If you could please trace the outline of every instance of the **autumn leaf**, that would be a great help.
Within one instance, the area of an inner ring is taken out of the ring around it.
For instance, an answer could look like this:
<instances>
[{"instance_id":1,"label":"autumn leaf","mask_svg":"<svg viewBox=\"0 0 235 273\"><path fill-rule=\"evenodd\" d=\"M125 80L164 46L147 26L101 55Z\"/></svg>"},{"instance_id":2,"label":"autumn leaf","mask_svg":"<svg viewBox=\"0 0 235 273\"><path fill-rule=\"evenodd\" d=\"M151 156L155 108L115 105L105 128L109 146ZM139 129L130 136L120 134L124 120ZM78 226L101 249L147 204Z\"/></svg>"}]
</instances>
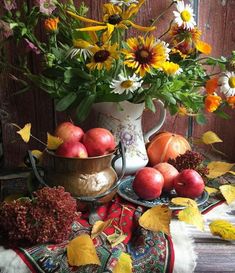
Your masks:
<instances>
[{"instance_id":1,"label":"autumn leaf","mask_svg":"<svg viewBox=\"0 0 235 273\"><path fill-rule=\"evenodd\" d=\"M227 203L230 204L234 201L235 201L235 186L229 185L223 185L219 187L219 188Z\"/></svg>"},{"instance_id":2,"label":"autumn leaf","mask_svg":"<svg viewBox=\"0 0 235 273\"><path fill-rule=\"evenodd\" d=\"M170 235L170 227L169 227L171 219L172 212L171 211L168 207L168 206L163 205L159 205L147 210L139 219L139 225L148 230L154 231L156 232L161 231L169 235Z\"/></svg>"},{"instance_id":3,"label":"autumn leaf","mask_svg":"<svg viewBox=\"0 0 235 273\"><path fill-rule=\"evenodd\" d=\"M230 174L235 175L235 172L233 171L229 171Z\"/></svg>"},{"instance_id":4,"label":"autumn leaf","mask_svg":"<svg viewBox=\"0 0 235 273\"><path fill-rule=\"evenodd\" d=\"M20 138L22 138L24 142L28 143L30 139L31 133L31 123L27 123L23 128L16 132L22 137Z\"/></svg>"},{"instance_id":5,"label":"autumn leaf","mask_svg":"<svg viewBox=\"0 0 235 273\"><path fill-rule=\"evenodd\" d=\"M225 220L216 220L212 222L209 225L210 230L212 234L216 236L216 235L221 237L222 238L226 240L235 240L235 226L234 226L229 222Z\"/></svg>"},{"instance_id":6,"label":"autumn leaf","mask_svg":"<svg viewBox=\"0 0 235 273\"><path fill-rule=\"evenodd\" d=\"M50 150L56 150L63 142L63 140L58 137L54 136L50 135L52 134L47 133L47 148Z\"/></svg>"},{"instance_id":7,"label":"autumn leaf","mask_svg":"<svg viewBox=\"0 0 235 273\"><path fill-rule=\"evenodd\" d=\"M178 219L181 221L185 222L185 223L193 225L197 227L198 229L203 230L204 230L204 224L203 217L200 212L198 208L199 207L190 207L192 206L188 207L178 213Z\"/></svg>"},{"instance_id":8,"label":"autumn leaf","mask_svg":"<svg viewBox=\"0 0 235 273\"><path fill-rule=\"evenodd\" d=\"M69 265L74 266L81 266L91 264L101 265L100 261L96 252L96 250L92 240L88 234L82 234L69 242L67 246L67 257Z\"/></svg>"},{"instance_id":9,"label":"autumn leaf","mask_svg":"<svg viewBox=\"0 0 235 273\"><path fill-rule=\"evenodd\" d=\"M108 220L104 222L102 221L96 221L92 228L91 234L91 238L93 239L103 232L112 222L113 219L108 219Z\"/></svg>"},{"instance_id":10,"label":"autumn leaf","mask_svg":"<svg viewBox=\"0 0 235 273\"><path fill-rule=\"evenodd\" d=\"M172 198L171 201L173 204L182 206L186 207L190 206L191 207L197 207L197 205L196 201L193 201L195 200L188 198L179 197L175 198Z\"/></svg>"},{"instance_id":11,"label":"autumn leaf","mask_svg":"<svg viewBox=\"0 0 235 273\"><path fill-rule=\"evenodd\" d=\"M121 243L126 239L127 235L126 235L121 232L117 233L115 230L115 233L112 234L107 236L107 239L111 245L112 248Z\"/></svg>"},{"instance_id":12,"label":"autumn leaf","mask_svg":"<svg viewBox=\"0 0 235 273\"><path fill-rule=\"evenodd\" d=\"M202 138L203 143L208 145L211 144L220 142L224 142L212 131L208 131L203 134L201 140Z\"/></svg>"},{"instance_id":13,"label":"autumn leaf","mask_svg":"<svg viewBox=\"0 0 235 273\"><path fill-rule=\"evenodd\" d=\"M235 165L230 163L218 161L212 161L207 165L208 171L209 169L209 174L207 176L208 178L213 179L223 175L231 170L231 168Z\"/></svg>"},{"instance_id":14,"label":"autumn leaf","mask_svg":"<svg viewBox=\"0 0 235 273\"><path fill-rule=\"evenodd\" d=\"M205 189L208 193L210 195L217 193L218 193L219 190L215 188L211 187L205 186Z\"/></svg>"},{"instance_id":15,"label":"autumn leaf","mask_svg":"<svg viewBox=\"0 0 235 273\"><path fill-rule=\"evenodd\" d=\"M120 256L116 265L113 270L113 273L132 273L132 260L130 255L124 252L122 252Z\"/></svg>"}]
</instances>

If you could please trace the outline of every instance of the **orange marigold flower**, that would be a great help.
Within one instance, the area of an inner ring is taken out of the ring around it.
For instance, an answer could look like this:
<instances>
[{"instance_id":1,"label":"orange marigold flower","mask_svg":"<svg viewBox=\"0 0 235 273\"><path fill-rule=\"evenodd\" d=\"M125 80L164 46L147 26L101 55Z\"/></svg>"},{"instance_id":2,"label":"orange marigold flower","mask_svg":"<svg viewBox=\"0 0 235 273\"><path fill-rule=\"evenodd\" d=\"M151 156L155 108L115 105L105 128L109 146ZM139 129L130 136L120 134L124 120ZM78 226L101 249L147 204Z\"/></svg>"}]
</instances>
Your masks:
<instances>
[{"instance_id":1,"label":"orange marigold flower","mask_svg":"<svg viewBox=\"0 0 235 273\"><path fill-rule=\"evenodd\" d=\"M52 31L52 32L57 30L58 28L59 18L49 18L44 21L44 26L47 31Z\"/></svg>"},{"instance_id":2,"label":"orange marigold flower","mask_svg":"<svg viewBox=\"0 0 235 273\"><path fill-rule=\"evenodd\" d=\"M218 87L218 78L212 78L208 80L207 81L205 86L207 94L213 94Z\"/></svg>"},{"instance_id":3,"label":"orange marigold flower","mask_svg":"<svg viewBox=\"0 0 235 273\"><path fill-rule=\"evenodd\" d=\"M207 43L200 40L198 40L195 44L196 49L200 52L204 54L210 55L208 54L210 54L212 50L211 46Z\"/></svg>"},{"instance_id":4,"label":"orange marigold flower","mask_svg":"<svg viewBox=\"0 0 235 273\"><path fill-rule=\"evenodd\" d=\"M212 112L216 111L219 106L220 105L222 100L220 96L210 94L206 96L205 103L205 107L208 112Z\"/></svg>"},{"instance_id":5,"label":"orange marigold flower","mask_svg":"<svg viewBox=\"0 0 235 273\"><path fill-rule=\"evenodd\" d=\"M233 110L235 107L235 96L230 96L232 97L228 97L227 100L228 103L231 107Z\"/></svg>"}]
</instances>

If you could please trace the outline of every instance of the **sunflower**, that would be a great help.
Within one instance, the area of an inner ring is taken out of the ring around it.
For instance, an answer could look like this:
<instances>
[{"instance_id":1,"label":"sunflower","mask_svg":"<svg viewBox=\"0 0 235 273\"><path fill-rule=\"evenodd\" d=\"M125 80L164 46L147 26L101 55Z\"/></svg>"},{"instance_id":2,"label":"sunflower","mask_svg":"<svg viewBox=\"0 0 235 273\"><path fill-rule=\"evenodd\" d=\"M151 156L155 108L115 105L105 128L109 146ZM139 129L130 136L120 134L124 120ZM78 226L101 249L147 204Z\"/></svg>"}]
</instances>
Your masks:
<instances>
[{"instance_id":1,"label":"sunflower","mask_svg":"<svg viewBox=\"0 0 235 273\"><path fill-rule=\"evenodd\" d=\"M123 50L124 56L125 54L125 59L124 64L133 69L135 69L135 73L140 74L141 77L145 76L146 72L150 73L152 68L159 69L162 65L169 57L169 51L168 44L162 41L156 39L152 36L148 36L145 38L140 36L137 38L129 38L127 41L127 45L128 49Z\"/></svg>"},{"instance_id":2,"label":"sunflower","mask_svg":"<svg viewBox=\"0 0 235 273\"><path fill-rule=\"evenodd\" d=\"M113 62L116 59L118 59L119 53L118 55L117 49L118 45L116 44L111 45L109 44L105 44L100 47L97 45L93 46L90 50L91 51L93 55L92 56L91 62L87 64L87 67L91 70L97 69L98 70L102 70L104 67L106 70L110 70Z\"/></svg>"},{"instance_id":3,"label":"sunflower","mask_svg":"<svg viewBox=\"0 0 235 273\"><path fill-rule=\"evenodd\" d=\"M227 71L228 72L225 72L223 76L219 78L219 82L221 85L220 90L221 88L221 92L223 92L227 98L228 97L235 96L235 72L231 72Z\"/></svg>"},{"instance_id":4,"label":"sunflower","mask_svg":"<svg viewBox=\"0 0 235 273\"><path fill-rule=\"evenodd\" d=\"M173 12L175 16L175 24L176 22L178 26L182 26L187 29L193 29L196 24L195 20L194 19L193 9L192 9L191 5L187 4L185 6L184 1L178 1L176 6L177 10L178 11L173 11Z\"/></svg>"},{"instance_id":5,"label":"sunflower","mask_svg":"<svg viewBox=\"0 0 235 273\"><path fill-rule=\"evenodd\" d=\"M110 85L110 88L114 89L111 92L119 94L123 94L125 91L126 93L130 92L132 93L139 88L140 88L143 82L141 77L139 77L135 74L134 74L131 76L126 77L119 73L118 80L113 79Z\"/></svg>"},{"instance_id":6,"label":"sunflower","mask_svg":"<svg viewBox=\"0 0 235 273\"><path fill-rule=\"evenodd\" d=\"M156 28L153 26L149 27L145 27L138 25L134 23L130 20L132 16L134 16L139 10L145 1L146 0L140 0L138 4L134 4L132 3L126 10L121 8L120 6L116 6L111 3L104 4L103 7L103 22L98 21L81 16L78 15L70 11L66 12L71 15L74 18L84 22L94 24L94 26L92 26L76 29L79 31L96 31L105 30L105 36L110 38L115 28L126 29L130 26L131 26L139 30L148 32L153 30Z\"/></svg>"}]
</instances>

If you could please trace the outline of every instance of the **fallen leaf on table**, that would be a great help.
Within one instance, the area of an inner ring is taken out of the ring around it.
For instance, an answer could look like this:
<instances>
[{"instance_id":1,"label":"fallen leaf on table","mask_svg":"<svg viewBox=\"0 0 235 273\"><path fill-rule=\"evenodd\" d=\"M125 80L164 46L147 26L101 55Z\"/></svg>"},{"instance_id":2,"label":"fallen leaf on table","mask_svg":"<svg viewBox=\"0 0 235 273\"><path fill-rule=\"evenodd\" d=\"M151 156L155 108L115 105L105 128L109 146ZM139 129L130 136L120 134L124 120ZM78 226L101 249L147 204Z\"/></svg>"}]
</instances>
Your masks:
<instances>
[{"instance_id":1,"label":"fallen leaf on table","mask_svg":"<svg viewBox=\"0 0 235 273\"><path fill-rule=\"evenodd\" d=\"M218 193L220 191L218 189L211 187L205 186L205 190L207 191L209 195L211 195L215 193Z\"/></svg>"},{"instance_id":2,"label":"fallen leaf on table","mask_svg":"<svg viewBox=\"0 0 235 273\"><path fill-rule=\"evenodd\" d=\"M203 143L208 145L209 144L217 143L222 142L224 141L222 140L212 131L208 131L203 134L201 140L202 138Z\"/></svg>"},{"instance_id":3,"label":"fallen leaf on table","mask_svg":"<svg viewBox=\"0 0 235 273\"><path fill-rule=\"evenodd\" d=\"M156 232L161 231L168 235L170 235L170 227L169 227L171 219L172 211L165 205L159 205L149 209L145 212L143 214L139 219L139 225L148 230L154 231Z\"/></svg>"},{"instance_id":4,"label":"fallen leaf on table","mask_svg":"<svg viewBox=\"0 0 235 273\"><path fill-rule=\"evenodd\" d=\"M31 133L31 123L27 123L23 128L16 132L22 137L20 138L22 138L24 142L28 143L30 139Z\"/></svg>"},{"instance_id":5,"label":"fallen leaf on table","mask_svg":"<svg viewBox=\"0 0 235 273\"><path fill-rule=\"evenodd\" d=\"M47 133L47 148L50 150L56 150L63 142L64 141L60 138L55 136L50 135L52 134Z\"/></svg>"},{"instance_id":6,"label":"fallen leaf on table","mask_svg":"<svg viewBox=\"0 0 235 273\"><path fill-rule=\"evenodd\" d=\"M113 270L113 273L132 273L132 260L130 255L124 252L122 252L120 256L116 265Z\"/></svg>"},{"instance_id":7,"label":"fallen leaf on table","mask_svg":"<svg viewBox=\"0 0 235 273\"><path fill-rule=\"evenodd\" d=\"M197 205L196 201L193 200L193 199L181 197L175 197L177 198L172 198L171 201L173 204L187 207L189 206L192 207L197 207Z\"/></svg>"},{"instance_id":8,"label":"fallen leaf on table","mask_svg":"<svg viewBox=\"0 0 235 273\"><path fill-rule=\"evenodd\" d=\"M98 255L97 255L95 247L92 240L88 234L82 234L69 242L67 246L67 257L69 265L74 266L79 266L91 264L101 265Z\"/></svg>"},{"instance_id":9,"label":"fallen leaf on table","mask_svg":"<svg viewBox=\"0 0 235 273\"><path fill-rule=\"evenodd\" d=\"M217 235L226 240L235 240L235 226L234 226L229 222L225 220L216 220L212 222L209 225L210 230L213 235Z\"/></svg>"},{"instance_id":10,"label":"fallen leaf on table","mask_svg":"<svg viewBox=\"0 0 235 273\"><path fill-rule=\"evenodd\" d=\"M179 220L184 222L188 224L194 225L195 226L200 230L204 230L204 222L203 217L198 208L199 207L188 207L178 213L178 218Z\"/></svg>"},{"instance_id":11,"label":"fallen leaf on table","mask_svg":"<svg viewBox=\"0 0 235 273\"><path fill-rule=\"evenodd\" d=\"M122 233L116 233L116 232L112 234L107 236L107 239L111 245L112 248L121 243L126 239L127 235L126 235L121 232Z\"/></svg>"},{"instance_id":12,"label":"fallen leaf on table","mask_svg":"<svg viewBox=\"0 0 235 273\"><path fill-rule=\"evenodd\" d=\"M229 171L229 173L235 175L235 171Z\"/></svg>"},{"instance_id":13,"label":"fallen leaf on table","mask_svg":"<svg viewBox=\"0 0 235 273\"><path fill-rule=\"evenodd\" d=\"M208 178L213 179L223 175L231 170L231 169L235 164L228 163L226 162L216 161L212 161L207 165L208 171L209 169L209 174L207 176Z\"/></svg>"},{"instance_id":14,"label":"fallen leaf on table","mask_svg":"<svg viewBox=\"0 0 235 273\"><path fill-rule=\"evenodd\" d=\"M108 219L108 220L104 222L102 221L96 221L92 228L91 234L91 238L93 239L103 232L112 222L113 219Z\"/></svg>"},{"instance_id":15,"label":"fallen leaf on table","mask_svg":"<svg viewBox=\"0 0 235 273\"><path fill-rule=\"evenodd\" d=\"M223 185L219 187L219 188L227 203L230 204L234 201L235 201L235 186L229 185Z\"/></svg>"}]
</instances>

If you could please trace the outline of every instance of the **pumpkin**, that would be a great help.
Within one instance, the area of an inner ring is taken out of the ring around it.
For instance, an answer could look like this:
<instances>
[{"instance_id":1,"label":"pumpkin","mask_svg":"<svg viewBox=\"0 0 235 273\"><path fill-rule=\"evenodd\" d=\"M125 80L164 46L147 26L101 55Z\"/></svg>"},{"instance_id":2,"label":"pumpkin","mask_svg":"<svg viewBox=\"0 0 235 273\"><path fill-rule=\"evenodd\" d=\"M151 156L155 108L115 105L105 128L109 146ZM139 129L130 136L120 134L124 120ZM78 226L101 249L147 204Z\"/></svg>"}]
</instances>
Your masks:
<instances>
[{"instance_id":1,"label":"pumpkin","mask_svg":"<svg viewBox=\"0 0 235 273\"><path fill-rule=\"evenodd\" d=\"M169 132L163 132L158 134L150 141L150 142L147 147L147 153L149 158L149 162L150 166L153 166L159 163L163 162L167 162L170 158L174 159L181 154L184 154L187 150L191 150L191 147L189 143L182 135L176 134Z\"/></svg>"}]
</instances>

